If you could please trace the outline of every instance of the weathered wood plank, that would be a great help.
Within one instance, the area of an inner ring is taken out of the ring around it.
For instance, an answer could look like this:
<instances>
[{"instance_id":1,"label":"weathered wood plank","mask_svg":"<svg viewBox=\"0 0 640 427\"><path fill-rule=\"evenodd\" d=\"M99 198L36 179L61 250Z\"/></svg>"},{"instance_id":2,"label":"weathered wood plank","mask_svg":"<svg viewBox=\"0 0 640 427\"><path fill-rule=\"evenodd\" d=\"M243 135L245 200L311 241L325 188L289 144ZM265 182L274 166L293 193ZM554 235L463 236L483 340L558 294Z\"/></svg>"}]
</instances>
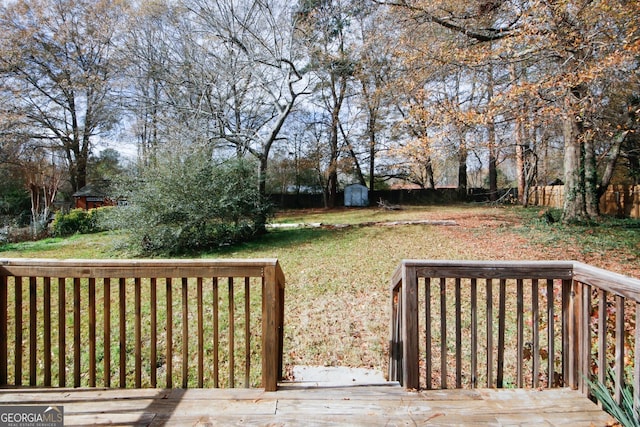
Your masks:
<instances>
[{"instance_id":1,"label":"weathered wood plank","mask_svg":"<svg viewBox=\"0 0 640 427\"><path fill-rule=\"evenodd\" d=\"M126 278L120 278L119 281L119 388L126 388L127 360L127 353L126 348L127 344L126 313Z\"/></svg>"},{"instance_id":2,"label":"weathered wood plank","mask_svg":"<svg viewBox=\"0 0 640 427\"><path fill-rule=\"evenodd\" d=\"M516 361L517 364L516 369L516 385L519 389L523 387L523 367L524 359L523 355L524 345L524 315L523 311L524 307L523 292L523 280L518 278L516 285L516 323L517 335L516 342L517 340Z\"/></svg>"},{"instance_id":3,"label":"weathered wood plank","mask_svg":"<svg viewBox=\"0 0 640 427\"><path fill-rule=\"evenodd\" d=\"M81 319L81 283L80 278L73 278L73 324L74 322L73 331L73 357L74 387L80 387L81 383Z\"/></svg>"},{"instance_id":4,"label":"weathered wood plank","mask_svg":"<svg viewBox=\"0 0 640 427\"><path fill-rule=\"evenodd\" d=\"M640 288L638 279L633 278L585 264L576 262L573 267L574 279L578 281L607 291L607 292L627 298L636 302L640 302Z\"/></svg>"},{"instance_id":5,"label":"weathered wood plank","mask_svg":"<svg viewBox=\"0 0 640 427\"><path fill-rule=\"evenodd\" d=\"M51 278L45 276L43 286L44 308L43 319L43 323L44 332L43 343L44 385L48 387L52 386L51 377L52 370L51 369L51 291ZM1 380L0 384L3 384Z\"/></svg>"},{"instance_id":6,"label":"weathered wood plank","mask_svg":"<svg viewBox=\"0 0 640 427\"><path fill-rule=\"evenodd\" d=\"M245 367L244 387L249 389L250 385L251 359L251 321L250 298L250 278L246 276L244 284L244 319L245 329L244 333L245 337Z\"/></svg>"},{"instance_id":7,"label":"weathered wood plank","mask_svg":"<svg viewBox=\"0 0 640 427\"><path fill-rule=\"evenodd\" d=\"M115 413L107 415L100 414L94 415L79 415L73 414L64 416L65 426L77 426L100 425L108 425L147 426L151 424L155 418L155 414L151 413L139 413Z\"/></svg>"},{"instance_id":8,"label":"weathered wood plank","mask_svg":"<svg viewBox=\"0 0 640 427\"><path fill-rule=\"evenodd\" d=\"M229 330L228 339L228 353L229 361L228 376L229 374L228 383L228 387L234 388L235 384L235 314L234 284L234 278L230 277L228 279L228 326Z\"/></svg>"},{"instance_id":9,"label":"weathered wood plank","mask_svg":"<svg viewBox=\"0 0 640 427\"><path fill-rule=\"evenodd\" d=\"M182 366L182 388L188 388L188 379L189 375L188 371L189 351L189 347L188 343L189 337L189 327L188 329L189 319L188 294L188 279L183 276L181 285L182 305L182 338L181 336L182 344L181 360Z\"/></svg>"},{"instance_id":10,"label":"weathered wood plank","mask_svg":"<svg viewBox=\"0 0 640 427\"><path fill-rule=\"evenodd\" d=\"M457 261L435 260L403 260L402 265L406 268L415 268L419 277L477 278L482 279L529 279L533 278L542 279L567 279L573 276L573 263L560 261Z\"/></svg>"},{"instance_id":11,"label":"weathered wood plank","mask_svg":"<svg viewBox=\"0 0 640 427\"><path fill-rule=\"evenodd\" d=\"M202 388L204 384L204 328L203 305L203 279L198 277L197 282L197 338L198 345L197 358L197 383L199 388Z\"/></svg>"},{"instance_id":12,"label":"weathered wood plank","mask_svg":"<svg viewBox=\"0 0 640 427\"><path fill-rule=\"evenodd\" d=\"M110 305L111 298L111 290L110 292L111 285L110 278L105 278L103 282L103 336L104 366L103 373L104 377L103 381L105 387L110 387L111 383L111 303Z\"/></svg>"},{"instance_id":13,"label":"weathered wood plank","mask_svg":"<svg viewBox=\"0 0 640 427\"><path fill-rule=\"evenodd\" d=\"M15 277L15 281L14 285L15 291L14 303L15 311L15 333L14 356L14 369L15 385L22 385L22 373L23 351L23 327L22 323L23 313L23 307L22 277Z\"/></svg>"},{"instance_id":14,"label":"weathered wood plank","mask_svg":"<svg viewBox=\"0 0 640 427\"><path fill-rule=\"evenodd\" d=\"M89 278L89 287L88 291L89 297L88 307L89 327L89 387L96 387L96 294L95 296L96 287L95 278Z\"/></svg>"},{"instance_id":15,"label":"weathered wood plank","mask_svg":"<svg viewBox=\"0 0 640 427\"><path fill-rule=\"evenodd\" d=\"M515 389L438 390L418 392L408 392L394 383L378 386L346 387L308 387L298 383L283 383L277 392L266 392L256 389L181 389L167 390L145 389L9 389L0 394L0 404L44 404L65 406L65 425L93 424L160 425L414 425L524 425L537 424L551 426L571 425L578 426L605 425L611 418L580 393L569 389L546 389L542 391Z\"/></svg>"},{"instance_id":16,"label":"weathered wood plank","mask_svg":"<svg viewBox=\"0 0 640 427\"><path fill-rule=\"evenodd\" d=\"M402 336L401 340L402 344L403 362L403 379L402 384L409 389L418 389L420 386L418 362L419 361L418 316L418 300L417 277L415 269L406 267L403 271L402 286Z\"/></svg>"},{"instance_id":17,"label":"weathered wood plank","mask_svg":"<svg viewBox=\"0 0 640 427\"><path fill-rule=\"evenodd\" d=\"M141 289L141 278L136 278L134 282L134 358L134 384L136 388L140 388L142 383L142 318Z\"/></svg>"},{"instance_id":18,"label":"weathered wood plank","mask_svg":"<svg viewBox=\"0 0 640 427\"><path fill-rule=\"evenodd\" d=\"M532 320L532 366L533 388L539 387L540 352L539 341L539 327L540 323L539 302L539 295L538 280L533 278L531 288Z\"/></svg>"},{"instance_id":19,"label":"weathered wood plank","mask_svg":"<svg viewBox=\"0 0 640 427\"><path fill-rule=\"evenodd\" d=\"M169 277L173 278L192 277L263 277L265 266L277 266L277 259L178 259L164 260L160 259L150 260L120 259L97 259L93 260L75 259L57 260L59 259L0 258L0 275L29 277L33 274L35 268L39 277L73 277L86 278L90 277L103 278L156 278Z\"/></svg>"},{"instance_id":20,"label":"weathered wood plank","mask_svg":"<svg viewBox=\"0 0 640 427\"><path fill-rule=\"evenodd\" d=\"M37 281L35 277L30 277L29 284L29 386L35 386L37 382L37 337Z\"/></svg>"},{"instance_id":21,"label":"weathered wood plank","mask_svg":"<svg viewBox=\"0 0 640 427\"><path fill-rule=\"evenodd\" d=\"M8 292L7 277L1 275L0 280L0 387L8 384L8 335L7 327L8 313L7 315L8 307Z\"/></svg>"},{"instance_id":22,"label":"weathered wood plank","mask_svg":"<svg viewBox=\"0 0 640 427\"><path fill-rule=\"evenodd\" d=\"M427 277L424 281L425 291L425 364L425 371L426 389L429 390L433 388L432 383L432 366L433 362L432 353L432 329L431 296L431 278Z\"/></svg>"},{"instance_id":23,"label":"weathered wood plank","mask_svg":"<svg viewBox=\"0 0 640 427\"><path fill-rule=\"evenodd\" d=\"M622 399L622 390L624 386L625 346L625 299L620 296L616 296L615 333L615 374L614 397L617 403L621 405Z\"/></svg>"},{"instance_id":24,"label":"weathered wood plank","mask_svg":"<svg viewBox=\"0 0 640 427\"><path fill-rule=\"evenodd\" d=\"M493 353L494 349L493 340L493 282L491 278L487 278L486 281L486 338L486 360L487 364L486 369L486 374L487 378L485 386L490 388L494 386L493 382L494 372Z\"/></svg>"},{"instance_id":25,"label":"weathered wood plank","mask_svg":"<svg viewBox=\"0 0 640 427\"><path fill-rule=\"evenodd\" d=\"M446 295L447 291L446 282L446 278L442 277L440 280L440 313L441 317L440 324L440 341L441 345L440 352L440 370L441 374L440 387L446 389L447 387L447 357L448 353L447 340L447 312Z\"/></svg>"}]
</instances>

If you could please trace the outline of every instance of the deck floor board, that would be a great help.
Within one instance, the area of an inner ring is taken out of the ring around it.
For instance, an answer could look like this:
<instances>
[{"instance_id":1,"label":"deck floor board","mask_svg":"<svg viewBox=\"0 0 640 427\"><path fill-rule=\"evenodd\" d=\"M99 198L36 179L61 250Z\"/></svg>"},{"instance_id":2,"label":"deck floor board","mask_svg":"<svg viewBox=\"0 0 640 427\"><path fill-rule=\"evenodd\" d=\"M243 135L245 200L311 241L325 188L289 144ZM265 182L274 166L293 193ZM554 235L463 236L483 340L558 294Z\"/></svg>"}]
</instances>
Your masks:
<instances>
[{"instance_id":1,"label":"deck floor board","mask_svg":"<svg viewBox=\"0 0 640 427\"><path fill-rule=\"evenodd\" d=\"M537 390L438 390L414 392L406 391L395 383L363 386L317 386L301 383L283 383L278 392L265 392L259 389L176 389L172 390L154 389L0 389L0 405L31 404L60 405L64 407L65 425L94 425L213 426L221 425L240 426L320 426L345 425L402 426L411 425L456 426L474 425L497 426L604 426L611 421L610 417L578 392L567 389Z\"/></svg>"}]
</instances>

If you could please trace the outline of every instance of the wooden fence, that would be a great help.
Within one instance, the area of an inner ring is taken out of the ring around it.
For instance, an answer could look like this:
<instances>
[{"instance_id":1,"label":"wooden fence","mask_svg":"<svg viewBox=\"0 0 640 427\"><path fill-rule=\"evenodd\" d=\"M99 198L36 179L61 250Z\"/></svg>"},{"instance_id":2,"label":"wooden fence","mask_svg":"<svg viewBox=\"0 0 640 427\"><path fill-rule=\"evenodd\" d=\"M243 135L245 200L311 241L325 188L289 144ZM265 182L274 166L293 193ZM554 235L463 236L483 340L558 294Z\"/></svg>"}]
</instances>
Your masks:
<instances>
[{"instance_id":1,"label":"wooden fence","mask_svg":"<svg viewBox=\"0 0 640 427\"><path fill-rule=\"evenodd\" d=\"M391 380L398 380L407 388L448 388L503 387L531 388L571 386L589 394L588 380L597 379L608 386L616 400L620 403L622 387L627 384L633 385L636 405L640 404L640 281L580 263L558 261L522 262L433 261L404 260L394 273L391 284L391 328L389 376ZM612 381L606 374L612 369L614 373Z\"/></svg>"},{"instance_id":2,"label":"wooden fence","mask_svg":"<svg viewBox=\"0 0 640 427\"><path fill-rule=\"evenodd\" d=\"M640 218L640 186L616 185L611 185L601 198L599 207L602 214L621 217ZM559 208L563 208L564 194L564 186L560 185L558 186L543 186L531 188L529 199L531 205Z\"/></svg>"},{"instance_id":3,"label":"wooden fence","mask_svg":"<svg viewBox=\"0 0 640 427\"><path fill-rule=\"evenodd\" d=\"M0 259L0 385L67 386L110 387L117 382L118 387L157 387L164 378L164 387L226 387L260 385L268 391L276 390L282 371L282 360L285 278L276 259L238 260L82 260Z\"/></svg>"}]
</instances>

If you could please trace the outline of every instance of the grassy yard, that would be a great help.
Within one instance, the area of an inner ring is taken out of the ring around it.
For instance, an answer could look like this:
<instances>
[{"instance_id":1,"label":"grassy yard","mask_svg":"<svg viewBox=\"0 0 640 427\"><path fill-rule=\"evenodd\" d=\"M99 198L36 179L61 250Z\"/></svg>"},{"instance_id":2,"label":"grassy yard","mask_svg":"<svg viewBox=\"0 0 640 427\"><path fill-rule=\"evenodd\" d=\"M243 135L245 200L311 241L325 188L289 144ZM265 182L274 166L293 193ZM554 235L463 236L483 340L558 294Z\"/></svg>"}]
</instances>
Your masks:
<instances>
[{"instance_id":1,"label":"grassy yard","mask_svg":"<svg viewBox=\"0 0 640 427\"><path fill-rule=\"evenodd\" d=\"M374 208L283 212L276 216L275 223L323 223L324 227L274 229L258 241L203 254L202 257L237 258L278 258L286 276L285 331L285 365L338 365L386 369L386 359L389 317L389 279L396 266L404 258L513 260L532 259L574 259L636 277L640 276L640 222L629 220L608 220L605 224L569 227L546 223L538 218L539 209L462 205L456 206L408 207L402 210L388 211ZM133 256L118 249L122 236L116 232L1 246L0 257L111 258L125 258ZM433 224L407 225L385 225L384 222L430 220ZM455 221L455 225L439 225L442 220Z\"/></svg>"}]
</instances>

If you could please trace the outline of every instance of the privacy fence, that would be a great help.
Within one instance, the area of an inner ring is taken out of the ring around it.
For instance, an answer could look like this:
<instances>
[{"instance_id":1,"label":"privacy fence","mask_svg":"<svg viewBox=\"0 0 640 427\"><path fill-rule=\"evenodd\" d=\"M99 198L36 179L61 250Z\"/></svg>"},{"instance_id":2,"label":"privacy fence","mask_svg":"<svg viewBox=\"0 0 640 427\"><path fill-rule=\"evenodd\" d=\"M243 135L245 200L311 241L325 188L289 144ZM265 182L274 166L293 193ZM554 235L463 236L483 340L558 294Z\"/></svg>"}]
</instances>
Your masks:
<instances>
[{"instance_id":1,"label":"privacy fence","mask_svg":"<svg viewBox=\"0 0 640 427\"><path fill-rule=\"evenodd\" d=\"M600 202L600 212L603 214L621 217L640 218L640 185L633 186L625 185L613 185L608 187ZM530 191L529 201L531 205L562 208L564 199L564 186L560 185L558 186L545 186L533 187Z\"/></svg>"}]
</instances>

